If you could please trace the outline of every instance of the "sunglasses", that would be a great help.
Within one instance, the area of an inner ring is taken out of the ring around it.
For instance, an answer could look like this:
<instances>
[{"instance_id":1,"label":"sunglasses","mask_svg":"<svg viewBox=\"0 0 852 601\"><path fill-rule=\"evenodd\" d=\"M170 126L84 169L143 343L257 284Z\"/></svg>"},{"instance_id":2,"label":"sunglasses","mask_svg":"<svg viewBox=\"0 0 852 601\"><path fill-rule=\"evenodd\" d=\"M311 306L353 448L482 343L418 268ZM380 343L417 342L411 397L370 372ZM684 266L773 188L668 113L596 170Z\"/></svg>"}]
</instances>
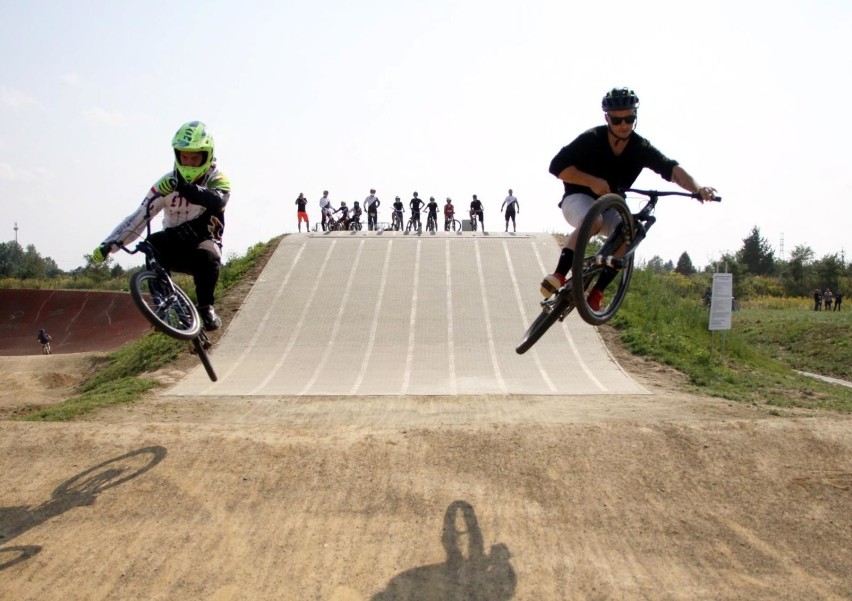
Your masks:
<instances>
[{"instance_id":1,"label":"sunglasses","mask_svg":"<svg viewBox=\"0 0 852 601\"><path fill-rule=\"evenodd\" d=\"M615 126L621 125L624 122L630 124L634 124L637 119L637 115L630 115L623 117L621 117L610 115L609 118L611 124Z\"/></svg>"}]
</instances>

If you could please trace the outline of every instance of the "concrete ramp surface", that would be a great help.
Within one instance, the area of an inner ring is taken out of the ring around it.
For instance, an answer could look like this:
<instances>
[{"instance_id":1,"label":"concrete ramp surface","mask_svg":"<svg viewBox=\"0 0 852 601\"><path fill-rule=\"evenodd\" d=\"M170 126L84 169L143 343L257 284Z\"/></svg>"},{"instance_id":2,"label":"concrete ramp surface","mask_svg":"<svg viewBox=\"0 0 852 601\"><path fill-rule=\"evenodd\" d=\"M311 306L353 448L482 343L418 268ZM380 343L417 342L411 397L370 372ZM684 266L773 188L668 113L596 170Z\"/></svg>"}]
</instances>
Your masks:
<instances>
[{"instance_id":1,"label":"concrete ramp surface","mask_svg":"<svg viewBox=\"0 0 852 601\"><path fill-rule=\"evenodd\" d=\"M539 311L538 284L557 256L558 247L551 235L448 233L410 235L399 232L338 232L287 236L283 239L212 355L220 381L212 384L200 367L169 391L170 395L248 396L339 395L482 395L535 394L539 395L646 394L612 359L596 331L573 314L562 324L557 324L524 356L513 350L525 329Z\"/></svg>"}]
</instances>

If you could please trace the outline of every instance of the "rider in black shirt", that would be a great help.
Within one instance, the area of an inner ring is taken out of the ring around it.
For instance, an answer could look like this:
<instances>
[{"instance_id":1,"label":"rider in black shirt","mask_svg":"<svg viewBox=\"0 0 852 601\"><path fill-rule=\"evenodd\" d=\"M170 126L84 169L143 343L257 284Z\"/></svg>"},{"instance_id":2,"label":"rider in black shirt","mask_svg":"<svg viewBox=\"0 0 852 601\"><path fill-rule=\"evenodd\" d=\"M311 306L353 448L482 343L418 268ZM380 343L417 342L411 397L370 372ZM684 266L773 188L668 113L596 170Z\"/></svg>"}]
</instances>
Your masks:
<instances>
[{"instance_id":1,"label":"rider in black shirt","mask_svg":"<svg viewBox=\"0 0 852 601\"><path fill-rule=\"evenodd\" d=\"M437 215L438 205L434 197L430 197L430 201L426 205L426 209L428 210L427 221L428 223L428 218L432 218L435 225L435 229L437 229Z\"/></svg>"},{"instance_id":2,"label":"rider in black shirt","mask_svg":"<svg viewBox=\"0 0 852 601\"><path fill-rule=\"evenodd\" d=\"M420 229L421 226L420 221L420 214L421 208L425 203L418 197L418 193L415 191L409 205L412 211L412 219L414 222L415 229Z\"/></svg>"},{"instance_id":3,"label":"rider in black shirt","mask_svg":"<svg viewBox=\"0 0 852 601\"><path fill-rule=\"evenodd\" d=\"M474 194L472 197L472 201L470 205L471 217L472 220L478 217L481 227L483 233L485 232L484 221L483 206L481 202L477 197L478 196Z\"/></svg>"},{"instance_id":4,"label":"rider in black shirt","mask_svg":"<svg viewBox=\"0 0 852 601\"><path fill-rule=\"evenodd\" d=\"M644 168L649 168L686 190L701 195L701 202L715 198L715 188L700 185L675 161L666 157L647 140L634 131L639 101L635 93L627 88L615 88L606 93L602 101L606 124L586 131L558 152L550 164L550 173L564 182L564 194L559 205L567 222L577 228L597 198L606 194L631 187ZM565 242L555 272L545 277L541 285L541 293L547 297L564 285L572 263L579 229L575 229ZM599 310L605 288L615 276L615 271L600 277L587 299L592 310ZM618 216L607 211L602 217L600 233L610 234L618 223Z\"/></svg>"}]
</instances>

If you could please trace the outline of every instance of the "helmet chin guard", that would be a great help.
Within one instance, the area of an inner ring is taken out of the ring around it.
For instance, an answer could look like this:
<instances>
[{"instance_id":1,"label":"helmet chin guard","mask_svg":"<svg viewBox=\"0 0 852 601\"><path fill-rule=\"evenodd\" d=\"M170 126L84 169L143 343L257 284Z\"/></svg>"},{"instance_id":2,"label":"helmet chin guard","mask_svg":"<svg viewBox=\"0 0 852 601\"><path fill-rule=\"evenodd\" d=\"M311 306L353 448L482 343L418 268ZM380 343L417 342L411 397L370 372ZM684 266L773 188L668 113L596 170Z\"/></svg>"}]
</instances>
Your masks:
<instances>
[{"instance_id":1,"label":"helmet chin guard","mask_svg":"<svg viewBox=\"0 0 852 601\"><path fill-rule=\"evenodd\" d=\"M172 140L172 145L175 155L175 170L186 182L193 183L209 170L214 160L214 141L205 124L199 121L192 121L184 124L178 129ZM181 165L180 157L180 152L204 152L204 159L199 167Z\"/></svg>"}]
</instances>

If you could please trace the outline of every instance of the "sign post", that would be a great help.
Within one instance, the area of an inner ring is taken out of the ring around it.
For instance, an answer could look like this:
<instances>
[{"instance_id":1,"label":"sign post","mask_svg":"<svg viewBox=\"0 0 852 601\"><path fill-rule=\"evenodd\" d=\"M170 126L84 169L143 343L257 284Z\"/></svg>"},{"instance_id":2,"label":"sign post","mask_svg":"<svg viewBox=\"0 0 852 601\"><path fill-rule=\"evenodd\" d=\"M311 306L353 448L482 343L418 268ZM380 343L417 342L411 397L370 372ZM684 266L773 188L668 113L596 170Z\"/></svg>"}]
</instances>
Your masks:
<instances>
[{"instance_id":1,"label":"sign post","mask_svg":"<svg viewBox=\"0 0 852 601\"><path fill-rule=\"evenodd\" d=\"M709 316L709 324L708 329L713 332L714 339L716 331L722 331L722 349L723 355L725 350L725 339L724 332L731 329L731 319L733 300L733 274L727 273L714 273L713 280L711 302Z\"/></svg>"}]
</instances>

